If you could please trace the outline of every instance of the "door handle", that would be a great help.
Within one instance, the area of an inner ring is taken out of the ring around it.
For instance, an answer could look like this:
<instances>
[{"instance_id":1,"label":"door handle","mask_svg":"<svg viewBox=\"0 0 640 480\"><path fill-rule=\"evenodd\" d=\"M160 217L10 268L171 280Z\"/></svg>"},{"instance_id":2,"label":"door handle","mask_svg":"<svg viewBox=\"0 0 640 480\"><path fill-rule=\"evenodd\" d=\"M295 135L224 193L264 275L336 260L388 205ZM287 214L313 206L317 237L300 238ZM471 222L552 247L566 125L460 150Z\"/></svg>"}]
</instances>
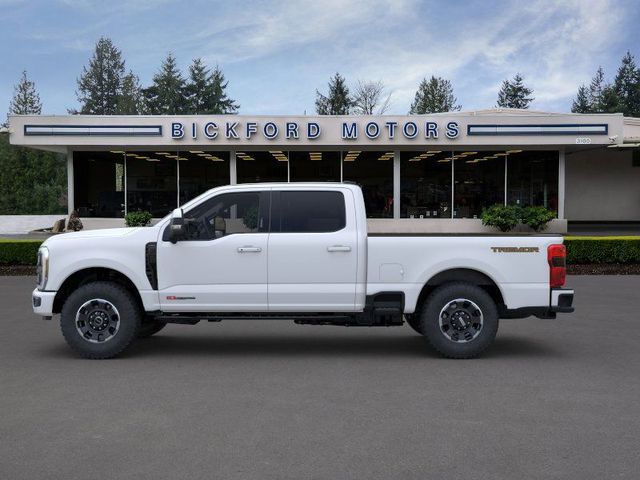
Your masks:
<instances>
[{"instance_id":1,"label":"door handle","mask_svg":"<svg viewBox=\"0 0 640 480\"><path fill-rule=\"evenodd\" d=\"M352 247L348 246L338 245L333 245L335 246L331 246L327 247L327 251L330 252L350 252Z\"/></svg>"},{"instance_id":2,"label":"door handle","mask_svg":"<svg viewBox=\"0 0 640 480\"><path fill-rule=\"evenodd\" d=\"M247 253L254 252L258 253L262 251L263 250L259 247L248 246L244 246L242 247L238 247L237 251L240 253Z\"/></svg>"}]
</instances>

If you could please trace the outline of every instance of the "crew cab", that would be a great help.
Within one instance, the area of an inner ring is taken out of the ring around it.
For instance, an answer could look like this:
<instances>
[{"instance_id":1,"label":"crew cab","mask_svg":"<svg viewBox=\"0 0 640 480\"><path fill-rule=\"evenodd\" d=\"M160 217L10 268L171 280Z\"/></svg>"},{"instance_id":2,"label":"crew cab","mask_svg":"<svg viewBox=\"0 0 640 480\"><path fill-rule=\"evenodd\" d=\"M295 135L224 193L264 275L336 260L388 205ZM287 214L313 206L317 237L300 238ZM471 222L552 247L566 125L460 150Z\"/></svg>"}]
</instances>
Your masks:
<instances>
[{"instance_id":1,"label":"crew cab","mask_svg":"<svg viewBox=\"0 0 640 480\"><path fill-rule=\"evenodd\" d=\"M169 323L194 324L200 321L289 319L301 324L360 326L401 326L406 322L439 353L450 358L471 358L481 353L494 341L500 318L555 318L557 312L573 312L573 290L565 289L565 248L559 235L435 235L369 234L362 191L358 186L344 183L275 183L226 186L212 189L177 209L153 226L86 231L53 236L39 249L37 286L32 295L34 312L48 319L59 313L63 335L72 349L85 358L110 358L122 353L135 339L152 335Z\"/></svg>"}]
</instances>

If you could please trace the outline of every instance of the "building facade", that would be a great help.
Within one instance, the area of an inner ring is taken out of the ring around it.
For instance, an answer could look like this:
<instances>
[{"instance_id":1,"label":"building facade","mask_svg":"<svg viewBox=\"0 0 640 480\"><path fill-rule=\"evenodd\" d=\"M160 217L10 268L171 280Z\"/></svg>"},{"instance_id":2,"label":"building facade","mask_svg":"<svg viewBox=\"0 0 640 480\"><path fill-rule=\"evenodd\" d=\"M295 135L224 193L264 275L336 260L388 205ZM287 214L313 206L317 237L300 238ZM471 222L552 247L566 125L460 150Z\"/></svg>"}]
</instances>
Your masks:
<instances>
[{"instance_id":1,"label":"building facade","mask_svg":"<svg viewBox=\"0 0 640 480\"><path fill-rule=\"evenodd\" d=\"M412 223L438 229L438 225L471 225L470 229L482 229L478 220L483 208L496 204L541 205L556 211L561 230L564 221L640 221L640 119L626 118L619 114L583 115L494 109L482 111L400 116L10 116L11 144L66 153L68 165L68 209L77 209L81 217L118 218L130 211L146 210L159 217L210 188L228 184L279 181L351 181L362 186L370 219L412 219Z\"/></svg>"}]
</instances>

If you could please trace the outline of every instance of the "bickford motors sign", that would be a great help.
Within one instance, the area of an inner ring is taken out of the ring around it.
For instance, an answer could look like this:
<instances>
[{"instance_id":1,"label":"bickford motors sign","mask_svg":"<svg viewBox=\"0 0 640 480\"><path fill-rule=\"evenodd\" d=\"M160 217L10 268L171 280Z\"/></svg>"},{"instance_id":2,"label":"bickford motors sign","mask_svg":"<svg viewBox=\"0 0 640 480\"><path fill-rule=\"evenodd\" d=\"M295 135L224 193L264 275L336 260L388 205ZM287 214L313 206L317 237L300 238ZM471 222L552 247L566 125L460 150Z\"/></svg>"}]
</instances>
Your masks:
<instances>
[{"instance_id":1,"label":"bickford motors sign","mask_svg":"<svg viewBox=\"0 0 640 480\"><path fill-rule=\"evenodd\" d=\"M222 138L229 140L257 140L264 139L273 141L278 140L290 140L305 139L311 141L321 138L325 133L319 122L277 121L269 120L264 122L252 121L233 121L217 122L213 121L199 122L172 122L170 132L171 138L176 140L187 139L195 140L205 138L211 141ZM433 139L444 137L451 140L457 139L461 131L458 123L454 121L449 121L441 125L434 121L416 121L410 120L401 122L388 120L390 121L370 121L363 123L352 121L337 122L331 126L339 131L329 132L332 138L339 138L343 140L357 140L364 137L370 140L384 139L393 140L399 137L409 140L418 138Z\"/></svg>"}]
</instances>

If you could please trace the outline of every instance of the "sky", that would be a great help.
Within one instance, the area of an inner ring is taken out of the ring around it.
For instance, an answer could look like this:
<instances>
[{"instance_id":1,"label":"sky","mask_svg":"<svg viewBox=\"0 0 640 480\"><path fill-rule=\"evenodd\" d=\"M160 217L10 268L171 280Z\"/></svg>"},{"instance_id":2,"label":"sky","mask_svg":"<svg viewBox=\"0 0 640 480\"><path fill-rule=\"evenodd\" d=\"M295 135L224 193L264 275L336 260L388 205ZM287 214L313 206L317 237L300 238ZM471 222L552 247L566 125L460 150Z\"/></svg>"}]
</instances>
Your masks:
<instances>
[{"instance_id":1,"label":"sky","mask_svg":"<svg viewBox=\"0 0 640 480\"><path fill-rule=\"evenodd\" d=\"M3 118L22 70L36 83L46 114L65 114L69 108L77 108L76 81L101 35L111 38L126 59L126 67L138 75L143 85L148 85L168 52L172 52L185 73L191 60L200 56L211 66L219 64L229 81L228 94L240 104L240 114L313 114L316 89L326 93L329 77L339 71L352 87L360 80L382 81L392 98L388 114L406 114L422 78L437 75L450 80L463 111L494 107L501 82L519 72L534 91L533 110L568 112L579 84L587 83L601 64L611 81L624 54L629 49L640 64L640 0L419 1L415 0L180 1L149 0L0 0L0 114Z\"/></svg>"}]
</instances>

